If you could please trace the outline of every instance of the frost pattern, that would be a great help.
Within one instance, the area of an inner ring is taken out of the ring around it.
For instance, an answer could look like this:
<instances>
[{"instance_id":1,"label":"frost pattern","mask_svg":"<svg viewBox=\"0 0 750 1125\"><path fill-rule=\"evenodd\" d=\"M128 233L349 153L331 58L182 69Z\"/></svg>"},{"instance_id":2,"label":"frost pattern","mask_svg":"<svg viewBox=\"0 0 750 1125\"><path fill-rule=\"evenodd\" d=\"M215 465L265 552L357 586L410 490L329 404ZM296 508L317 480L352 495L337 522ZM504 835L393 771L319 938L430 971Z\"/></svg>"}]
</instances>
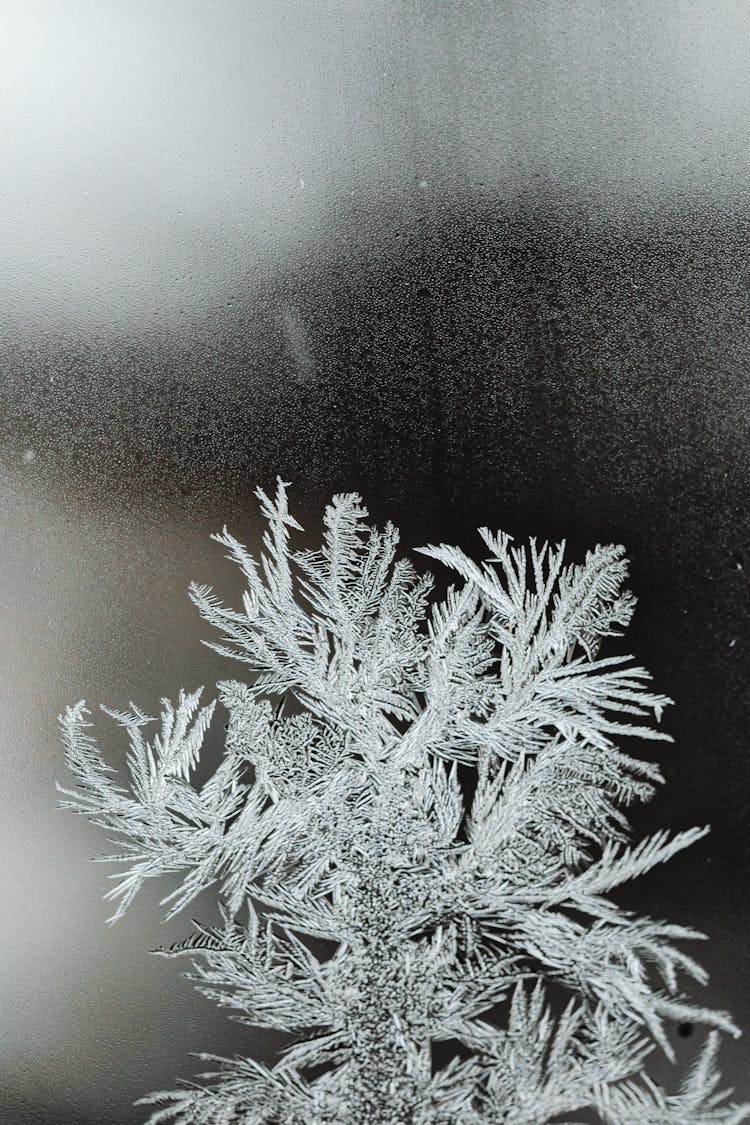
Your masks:
<instances>
[{"instance_id":1,"label":"frost pattern","mask_svg":"<svg viewBox=\"0 0 750 1125\"><path fill-rule=\"evenodd\" d=\"M290 1045L272 1068L248 1058L201 1057L215 1065L204 1083L150 1096L150 1124L207 1125L543 1125L594 1112L605 1125L737 1125L750 1117L750 1105L730 1105L715 1061L721 1032L739 1034L728 1015L694 1005L683 995L678 976L705 982L706 972L675 944L702 934L620 909L609 893L701 838L708 829L662 832L632 845L625 811L632 802L648 800L662 777L658 767L615 748L617 738L669 739L652 724L670 700L649 690L649 674L625 656L600 654L601 643L628 625L635 599L622 588L628 570L621 546L596 547L581 565L563 565L563 546L512 546L508 535L480 530L488 558L479 565L454 546L428 546L421 553L453 570L460 580L438 601L431 578L396 556L398 531L370 529L359 495L336 495L326 511L322 549L291 550L290 533L302 528L288 512L286 486L280 479L275 497L256 491L267 525L259 560L225 530L216 538L241 569L247 585L241 610L226 608L207 586L193 585L190 593L202 616L223 635L215 650L247 665L247 681L228 680L217 687L228 716L225 756L200 789L190 783L216 705L200 706L201 691L164 702L158 734L146 735L156 721L138 709L108 712L128 737L128 777L117 783L90 733L89 713L81 702L61 716L67 763L78 781L63 803L125 840L115 859L126 865L109 894L118 920L147 878L180 872L180 885L164 899L170 918L217 881L224 924L203 927L163 954L192 957L197 987L251 1026L288 1032ZM687 1020L708 1026L706 1043L676 1093L668 1095L647 1075L649 1056L656 1048L674 1059L668 1025ZM433 1046L451 1044L450 1062L435 1066Z\"/></svg>"}]
</instances>

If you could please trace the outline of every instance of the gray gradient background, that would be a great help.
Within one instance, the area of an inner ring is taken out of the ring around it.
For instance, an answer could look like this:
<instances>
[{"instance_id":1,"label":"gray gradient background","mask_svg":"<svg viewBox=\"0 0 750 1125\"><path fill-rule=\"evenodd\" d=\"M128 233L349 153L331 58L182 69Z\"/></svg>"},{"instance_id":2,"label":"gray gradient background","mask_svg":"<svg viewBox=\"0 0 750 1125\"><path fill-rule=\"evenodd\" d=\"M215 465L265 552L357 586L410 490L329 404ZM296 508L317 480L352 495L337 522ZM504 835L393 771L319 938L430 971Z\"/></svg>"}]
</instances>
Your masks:
<instances>
[{"instance_id":1,"label":"gray gradient background","mask_svg":"<svg viewBox=\"0 0 750 1125\"><path fill-rule=\"evenodd\" d=\"M13 1125L142 1121L131 1099L194 1072L188 1051L242 1052L249 1040L148 949L185 934L188 919L160 927L156 892L143 895L118 927L105 928L105 867L87 863L105 844L97 830L55 809L54 778L64 780L54 718L68 701L156 707L161 696L226 674L184 594L191 577L238 589L209 533L227 522L239 537L258 542L252 487L290 479L302 522L313 530L332 490L360 489L377 521L394 518L408 547L445 538L475 549L474 527L487 523L518 535L567 536L575 553L600 540L627 544L640 606L629 644L676 702L665 720L677 743L663 752L670 784L638 826L713 824L712 838L628 892L635 907L710 931L711 941L697 951L712 972L705 1001L731 1009L750 1032L750 980L744 894L748 868L750 453L750 7L741 1L599 0L212 3L4 0L0 4L0 564L3 786L0 993L0 1121ZM747 1037L725 1048L725 1074L750 1098Z\"/></svg>"}]
</instances>

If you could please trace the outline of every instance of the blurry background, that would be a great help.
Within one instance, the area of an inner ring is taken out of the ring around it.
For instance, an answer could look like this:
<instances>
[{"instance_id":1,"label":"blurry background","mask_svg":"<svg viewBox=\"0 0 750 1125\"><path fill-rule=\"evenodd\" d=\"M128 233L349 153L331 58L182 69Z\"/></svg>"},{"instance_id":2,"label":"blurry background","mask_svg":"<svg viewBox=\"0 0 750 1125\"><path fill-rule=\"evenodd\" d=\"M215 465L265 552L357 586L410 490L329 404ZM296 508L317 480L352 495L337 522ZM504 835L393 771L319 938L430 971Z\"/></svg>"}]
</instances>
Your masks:
<instances>
[{"instance_id":1,"label":"blurry background","mask_svg":"<svg viewBox=\"0 0 750 1125\"><path fill-rule=\"evenodd\" d=\"M69 701L157 707L159 698L227 674L227 667L198 643L208 633L185 597L190 578L213 582L231 598L238 583L207 534L225 524L253 547L259 535L253 487L289 479L300 520L316 535L322 506L333 491L361 490L376 522L396 521L406 548L444 539L477 551L477 525L568 541L577 556L598 541L626 544L640 606L627 643L676 703L664 720L677 742L663 751L668 788L638 819L639 828L712 823L712 837L627 892L639 910L708 930L711 941L695 951L712 972L704 1002L731 1009L750 1033L750 977L744 892L748 868L750 565L750 303L750 10L743 0L620 0L276 1L272 3L2 0L0 12L0 593L3 788L0 990L0 1121L21 1125L143 1121L131 1100L198 1070L188 1051L243 1052L249 1038L179 978L180 967L145 952L187 933L189 918L160 926L157 888L111 930L102 896L111 868L87 862L107 845L101 832L55 808L54 779L65 782L55 718ZM725 1045L724 1076L749 1098L747 1038ZM98 723L115 762L123 746ZM700 1037L683 1027L689 1052Z\"/></svg>"}]
</instances>

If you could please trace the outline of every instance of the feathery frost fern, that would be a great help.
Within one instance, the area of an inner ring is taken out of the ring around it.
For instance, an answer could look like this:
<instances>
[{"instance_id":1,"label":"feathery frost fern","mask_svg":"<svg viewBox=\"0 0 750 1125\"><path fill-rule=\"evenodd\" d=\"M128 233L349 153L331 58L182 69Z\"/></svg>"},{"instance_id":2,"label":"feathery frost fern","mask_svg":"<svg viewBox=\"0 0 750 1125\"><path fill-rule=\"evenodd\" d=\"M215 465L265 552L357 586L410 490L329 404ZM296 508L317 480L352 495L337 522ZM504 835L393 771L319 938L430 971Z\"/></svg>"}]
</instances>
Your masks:
<instances>
[{"instance_id":1,"label":"feathery frost fern","mask_svg":"<svg viewBox=\"0 0 750 1125\"><path fill-rule=\"evenodd\" d=\"M63 803L124 839L118 860L127 866L108 895L119 919L146 879L181 872L180 885L164 900L171 918L211 884L218 883L223 925L203 927L164 954L191 957L198 987L250 1026L288 1032L290 1044L272 1068L246 1057L199 1056L215 1064L204 1084L152 1095L150 1124L207 1125L541 1125L597 1118L607 1125L735 1125L750 1118L750 1106L730 1104L716 1064L720 1033L739 1034L728 1015L696 1006L683 996L679 977L705 982L705 971L676 944L702 934L618 908L609 892L700 839L707 829L657 834L634 845L628 841L627 806L650 798L662 778L659 768L615 748L617 737L667 739L653 724L669 700L649 690L647 672L622 655L600 655L600 644L629 623L635 600L622 589L628 568L620 546L596 547L581 565L564 565L562 546L513 547L507 535L480 530L488 558L479 565L454 546L424 547L421 553L453 570L460 580L441 601L432 594L432 579L396 555L398 531L370 529L358 495L336 495L327 510L321 550L291 550L289 533L302 528L288 512L286 486L281 480L274 498L257 492L268 527L258 560L226 531L215 537L242 570L247 586L241 610L226 608L207 586L193 586L190 593L202 616L223 635L215 650L247 665L247 677L217 684L228 717L225 755L200 789L190 783L216 704L200 705L201 691L164 702L159 733L148 735L155 721L137 708L108 712L129 740L128 776L118 783L97 748L83 702L61 716L67 763L78 781ZM648 1075L653 1050L673 1058L669 1024L688 1020L708 1027L704 1046L676 1092L667 1095Z\"/></svg>"}]
</instances>

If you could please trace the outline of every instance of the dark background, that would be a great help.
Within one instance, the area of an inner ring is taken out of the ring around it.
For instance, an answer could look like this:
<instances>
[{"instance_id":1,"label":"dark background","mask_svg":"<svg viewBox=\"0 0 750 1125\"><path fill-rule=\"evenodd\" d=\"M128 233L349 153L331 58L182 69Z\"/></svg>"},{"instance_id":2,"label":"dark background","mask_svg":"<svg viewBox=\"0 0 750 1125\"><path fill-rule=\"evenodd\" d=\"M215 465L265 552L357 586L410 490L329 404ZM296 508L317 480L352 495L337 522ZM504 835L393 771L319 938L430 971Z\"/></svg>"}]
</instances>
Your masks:
<instances>
[{"instance_id":1,"label":"dark background","mask_svg":"<svg viewBox=\"0 0 750 1125\"><path fill-rule=\"evenodd\" d=\"M132 1099L195 1072L188 1051L242 1052L249 1040L179 978L179 965L147 957L146 950L186 934L188 918L160 927L156 891L145 894L112 931L104 926L107 869L87 862L107 845L98 830L55 810L54 778L65 781L54 718L68 701L157 707L159 698L227 674L227 667L198 643L207 633L185 597L190 578L213 582L231 597L238 583L207 534L225 524L254 547L259 532L252 490L281 474L312 537L332 491L361 490L376 522L395 520L406 548L444 539L478 550L477 525L568 541L575 557L597 542L624 542L640 607L626 643L675 702L664 721L677 743L662 750L669 786L638 818L638 829L711 822L712 836L627 892L639 910L707 930L711 941L695 951L712 973L700 1000L729 1010L750 1031L750 980L744 892L748 867L748 782L750 341L750 13L745 2L595 0L211 3L7 0L0 6L0 443L3 815L0 821L3 867L0 975L0 1120L18 1125L142 1121ZM724 1047L724 1076L750 1097L745 1038ZM115 761L123 747L104 735Z\"/></svg>"}]
</instances>

